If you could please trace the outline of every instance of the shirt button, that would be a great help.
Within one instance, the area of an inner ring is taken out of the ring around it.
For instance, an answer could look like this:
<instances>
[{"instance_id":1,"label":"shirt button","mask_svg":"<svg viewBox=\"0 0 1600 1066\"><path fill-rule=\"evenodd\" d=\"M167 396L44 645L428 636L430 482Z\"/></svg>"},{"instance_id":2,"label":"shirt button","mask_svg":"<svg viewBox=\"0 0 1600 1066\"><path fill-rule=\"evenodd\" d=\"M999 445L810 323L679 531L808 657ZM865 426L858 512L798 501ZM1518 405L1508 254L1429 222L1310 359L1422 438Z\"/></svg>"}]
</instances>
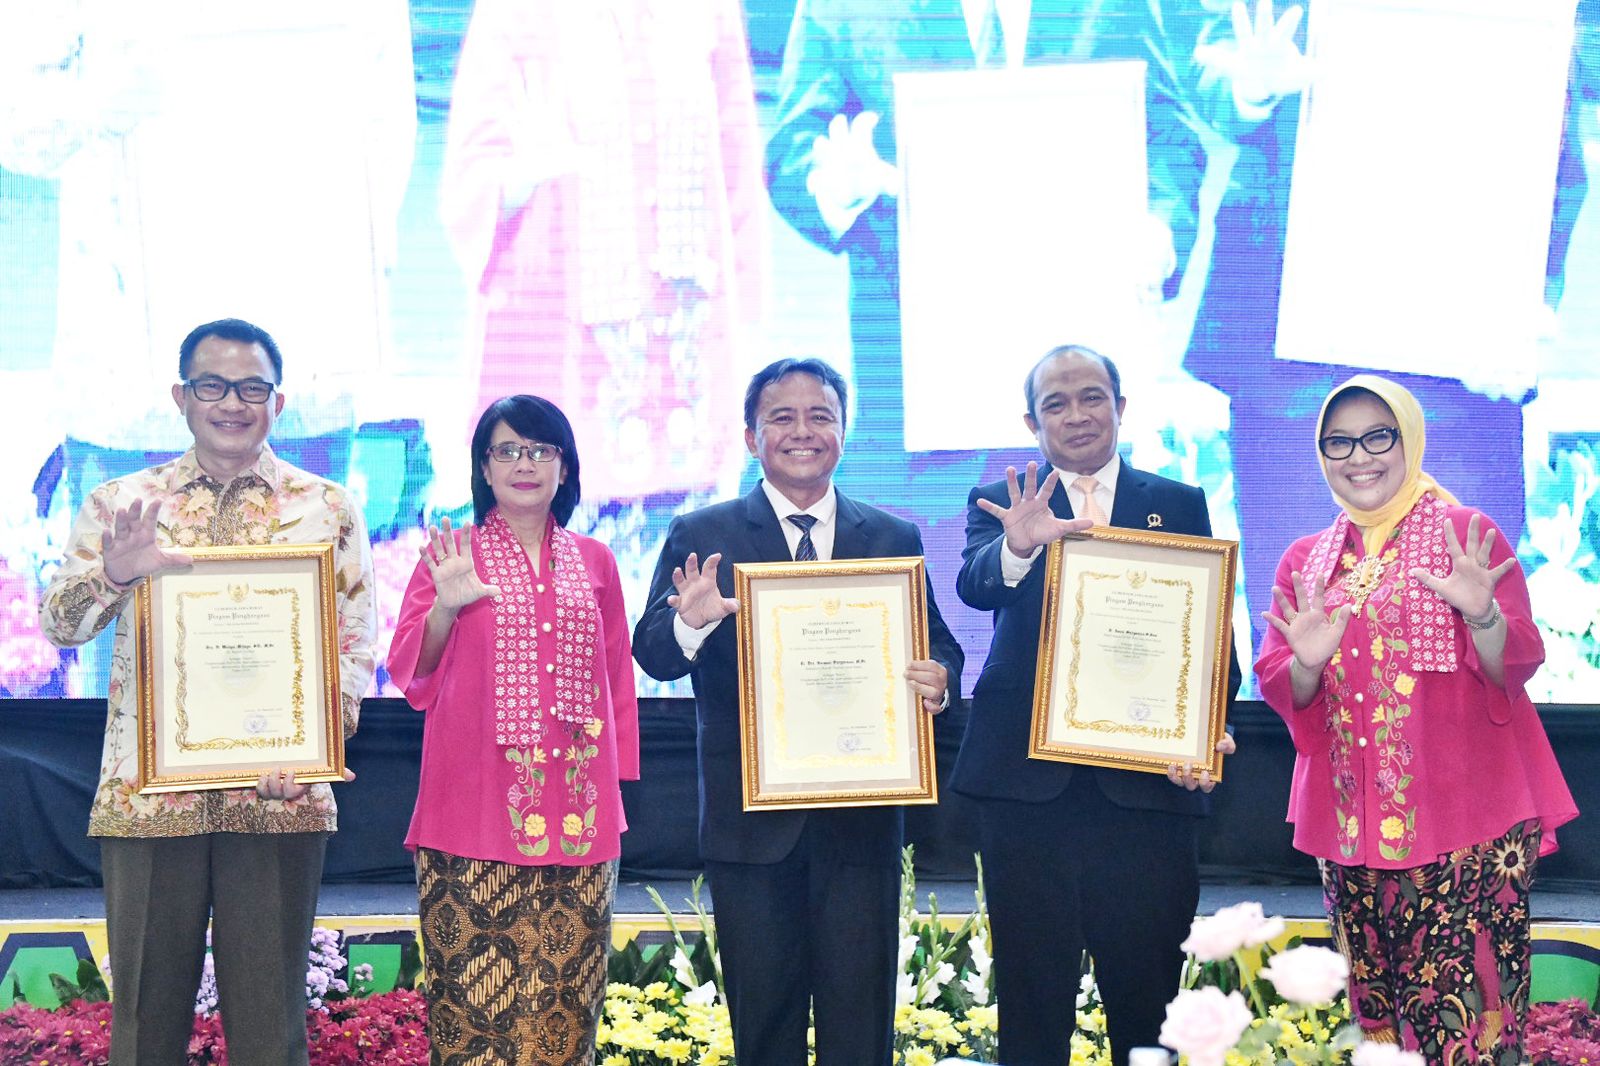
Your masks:
<instances>
[{"instance_id":1,"label":"shirt button","mask_svg":"<svg viewBox=\"0 0 1600 1066\"><path fill-rule=\"evenodd\" d=\"M536 584L536 592L541 594L546 591L546 586L542 583Z\"/></svg>"},{"instance_id":2,"label":"shirt button","mask_svg":"<svg viewBox=\"0 0 1600 1066\"><path fill-rule=\"evenodd\" d=\"M547 673L553 673L555 667L555 663L548 663L546 666ZM1363 745L1365 742L1363 739Z\"/></svg>"},{"instance_id":3,"label":"shirt button","mask_svg":"<svg viewBox=\"0 0 1600 1066\"><path fill-rule=\"evenodd\" d=\"M1366 747L1368 743L1367 738L1363 737L1358 739L1358 746L1364 748Z\"/></svg>"},{"instance_id":4,"label":"shirt button","mask_svg":"<svg viewBox=\"0 0 1600 1066\"><path fill-rule=\"evenodd\" d=\"M1362 693L1357 693L1354 698L1356 703L1360 703L1364 702L1364 697Z\"/></svg>"},{"instance_id":5,"label":"shirt button","mask_svg":"<svg viewBox=\"0 0 1600 1066\"><path fill-rule=\"evenodd\" d=\"M1360 652L1358 648L1352 648L1350 653L1352 658L1359 658Z\"/></svg>"},{"instance_id":6,"label":"shirt button","mask_svg":"<svg viewBox=\"0 0 1600 1066\"><path fill-rule=\"evenodd\" d=\"M542 631L547 633L552 630L552 624L546 620L541 627Z\"/></svg>"}]
</instances>

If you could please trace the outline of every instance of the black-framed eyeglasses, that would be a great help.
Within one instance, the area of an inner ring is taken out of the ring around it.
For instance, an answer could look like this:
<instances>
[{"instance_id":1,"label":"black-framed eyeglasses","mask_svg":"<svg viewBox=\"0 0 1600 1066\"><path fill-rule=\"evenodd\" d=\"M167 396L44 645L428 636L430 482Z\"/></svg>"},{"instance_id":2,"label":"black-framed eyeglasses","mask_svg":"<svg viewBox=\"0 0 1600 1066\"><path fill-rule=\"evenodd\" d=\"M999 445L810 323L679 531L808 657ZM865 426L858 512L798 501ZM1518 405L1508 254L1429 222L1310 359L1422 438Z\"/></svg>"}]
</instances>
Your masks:
<instances>
[{"instance_id":1,"label":"black-framed eyeglasses","mask_svg":"<svg viewBox=\"0 0 1600 1066\"><path fill-rule=\"evenodd\" d=\"M556 445L544 443L537 443L526 445L513 442L503 442L492 446L488 450L488 455L497 462L512 463L519 461L524 453L535 463L547 463L556 460L562 453L562 449Z\"/></svg>"},{"instance_id":2,"label":"black-framed eyeglasses","mask_svg":"<svg viewBox=\"0 0 1600 1066\"><path fill-rule=\"evenodd\" d=\"M209 376L185 381L184 386L199 400L206 402L222 401L231 390L245 403L259 405L266 403L275 392L275 384L256 378L235 381Z\"/></svg>"},{"instance_id":3,"label":"black-framed eyeglasses","mask_svg":"<svg viewBox=\"0 0 1600 1066\"><path fill-rule=\"evenodd\" d=\"M1391 450L1400 439L1399 429L1392 427L1380 427L1357 437L1336 434L1323 437L1318 442L1320 452L1329 460L1341 460L1351 457L1358 443L1368 455L1381 455Z\"/></svg>"}]
</instances>

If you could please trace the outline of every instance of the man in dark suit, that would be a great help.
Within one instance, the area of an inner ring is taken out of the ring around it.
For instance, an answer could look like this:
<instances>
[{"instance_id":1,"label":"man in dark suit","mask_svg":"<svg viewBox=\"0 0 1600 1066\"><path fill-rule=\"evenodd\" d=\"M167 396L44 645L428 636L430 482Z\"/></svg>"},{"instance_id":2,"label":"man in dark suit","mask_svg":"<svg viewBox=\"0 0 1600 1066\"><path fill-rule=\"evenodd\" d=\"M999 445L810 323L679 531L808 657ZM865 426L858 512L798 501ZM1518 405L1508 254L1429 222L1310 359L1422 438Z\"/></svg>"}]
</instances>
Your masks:
<instances>
[{"instance_id":1,"label":"man in dark suit","mask_svg":"<svg viewBox=\"0 0 1600 1066\"><path fill-rule=\"evenodd\" d=\"M654 575L648 606L634 633L634 657L647 674L664 681L691 675L697 705L700 784L700 847L710 881L737 1059L760 1066L804 1066L809 1007L814 1008L817 1062L887 1066L891 1062L902 814L898 807L743 812L742 803L737 652L732 563L922 555L921 535L912 524L844 496L831 483L843 449L847 387L838 373L820 359L788 360L775 362L754 375L745 398L746 445L762 466L763 480L745 499L726 501L674 519ZM963 653L939 615L930 583L927 590L931 659L911 663L906 678L928 714L944 709L963 668Z\"/></svg>"},{"instance_id":2,"label":"man in dark suit","mask_svg":"<svg viewBox=\"0 0 1600 1066\"><path fill-rule=\"evenodd\" d=\"M974 690L971 718L952 777L952 788L977 800L1000 1012L999 1060L1011 1066L1061 1066L1068 1061L1081 956L1086 948L1093 955L1114 1061L1124 1063L1131 1047L1156 1045L1165 1006L1178 990L1184 940L1198 904L1197 836L1212 782L1208 772L1173 765L1166 780L1144 773L1027 758L1044 585L1041 552L1053 541L1096 524L1108 524L1209 536L1210 526L1203 490L1133 469L1117 455L1118 428L1126 403L1115 364L1089 348L1066 346L1048 352L1026 378L1026 420L1051 468L1041 483L1031 461L1021 485L1013 468L1004 481L972 490L958 594L970 607L994 612L994 635L987 661ZM1238 689L1237 661L1231 663L1230 698ZM1233 751L1229 738L1217 750Z\"/></svg>"}]
</instances>

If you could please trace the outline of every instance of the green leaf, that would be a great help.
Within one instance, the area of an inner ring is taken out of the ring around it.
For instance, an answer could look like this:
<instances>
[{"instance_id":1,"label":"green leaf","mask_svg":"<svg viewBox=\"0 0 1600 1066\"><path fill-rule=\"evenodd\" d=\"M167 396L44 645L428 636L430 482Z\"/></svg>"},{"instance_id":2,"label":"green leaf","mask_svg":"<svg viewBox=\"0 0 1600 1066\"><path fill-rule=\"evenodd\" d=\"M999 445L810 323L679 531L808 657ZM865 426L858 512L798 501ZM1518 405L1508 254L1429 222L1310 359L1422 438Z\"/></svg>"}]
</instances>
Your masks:
<instances>
[{"instance_id":1,"label":"green leaf","mask_svg":"<svg viewBox=\"0 0 1600 1066\"><path fill-rule=\"evenodd\" d=\"M576 849L576 846L566 838L561 838L561 845L562 851L569 856L574 856L580 854Z\"/></svg>"},{"instance_id":2,"label":"green leaf","mask_svg":"<svg viewBox=\"0 0 1600 1066\"><path fill-rule=\"evenodd\" d=\"M1386 843L1380 842L1379 845L1380 854L1386 859L1393 861L1398 860L1400 856L1398 850Z\"/></svg>"},{"instance_id":3,"label":"green leaf","mask_svg":"<svg viewBox=\"0 0 1600 1066\"><path fill-rule=\"evenodd\" d=\"M598 746L591 744L586 747L584 755L585 759L595 759L598 755Z\"/></svg>"},{"instance_id":4,"label":"green leaf","mask_svg":"<svg viewBox=\"0 0 1600 1066\"><path fill-rule=\"evenodd\" d=\"M544 855L548 852L550 842L548 837L544 837L534 843L531 854L536 857L540 857Z\"/></svg>"},{"instance_id":5,"label":"green leaf","mask_svg":"<svg viewBox=\"0 0 1600 1066\"><path fill-rule=\"evenodd\" d=\"M81 989L66 977L57 973L51 973L48 978L57 995L60 1004L64 1006L81 997Z\"/></svg>"},{"instance_id":6,"label":"green leaf","mask_svg":"<svg viewBox=\"0 0 1600 1066\"><path fill-rule=\"evenodd\" d=\"M81 997L84 1001L92 1003L107 1002L110 998L109 989L97 964L91 959L79 959L76 975Z\"/></svg>"},{"instance_id":7,"label":"green leaf","mask_svg":"<svg viewBox=\"0 0 1600 1066\"><path fill-rule=\"evenodd\" d=\"M509 814L513 831L521 831L523 826L523 818L517 807L509 805L507 809Z\"/></svg>"},{"instance_id":8,"label":"green leaf","mask_svg":"<svg viewBox=\"0 0 1600 1066\"><path fill-rule=\"evenodd\" d=\"M1397 786L1397 790L1402 790L1410 786L1413 780L1413 775L1405 774L1399 780Z\"/></svg>"},{"instance_id":9,"label":"green leaf","mask_svg":"<svg viewBox=\"0 0 1600 1066\"><path fill-rule=\"evenodd\" d=\"M590 805L584 813L583 824L586 829L593 828L596 814L596 805Z\"/></svg>"},{"instance_id":10,"label":"green leaf","mask_svg":"<svg viewBox=\"0 0 1600 1066\"><path fill-rule=\"evenodd\" d=\"M526 856L534 856L536 853L535 848L527 843L519 842L516 846L520 853Z\"/></svg>"},{"instance_id":11,"label":"green leaf","mask_svg":"<svg viewBox=\"0 0 1600 1066\"><path fill-rule=\"evenodd\" d=\"M414 988L423 967L421 951L417 940L413 937L401 945L401 956L395 984L396 989Z\"/></svg>"},{"instance_id":12,"label":"green leaf","mask_svg":"<svg viewBox=\"0 0 1600 1066\"><path fill-rule=\"evenodd\" d=\"M519 764L523 762L523 756L519 749L515 748L507 748L505 752L505 756L508 761Z\"/></svg>"}]
</instances>

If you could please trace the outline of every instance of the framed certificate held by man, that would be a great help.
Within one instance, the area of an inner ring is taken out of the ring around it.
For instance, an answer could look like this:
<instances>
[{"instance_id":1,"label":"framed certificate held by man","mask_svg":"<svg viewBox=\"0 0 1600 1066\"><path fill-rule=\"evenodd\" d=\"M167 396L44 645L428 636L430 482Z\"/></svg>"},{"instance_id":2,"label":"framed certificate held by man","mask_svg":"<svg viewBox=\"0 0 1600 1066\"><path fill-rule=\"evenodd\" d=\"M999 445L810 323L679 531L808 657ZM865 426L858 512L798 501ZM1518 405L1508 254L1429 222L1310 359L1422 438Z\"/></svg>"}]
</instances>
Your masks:
<instances>
[{"instance_id":1,"label":"framed certificate held by man","mask_svg":"<svg viewBox=\"0 0 1600 1066\"><path fill-rule=\"evenodd\" d=\"M301 783L342 780L344 761L332 544L221 547L189 550L193 566L158 574L139 586L136 602L136 664L141 793L252 786L267 768L292 768Z\"/></svg>"},{"instance_id":2,"label":"framed certificate held by man","mask_svg":"<svg viewBox=\"0 0 1600 1066\"><path fill-rule=\"evenodd\" d=\"M1223 759L1215 749L1225 727L1237 542L1106 526L1099 527L1054 543L1049 547L1029 755L1035 758L1162 773L1173 763L1190 763L1220 781Z\"/></svg>"},{"instance_id":3,"label":"framed certificate held by man","mask_svg":"<svg viewBox=\"0 0 1600 1066\"><path fill-rule=\"evenodd\" d=\"M735 565L744 810L937 802L931 720L904 677L909 663L928 657L926 585L922 558L885 558L823 562L739 564Z\"/></svg>"}]
</instances>

